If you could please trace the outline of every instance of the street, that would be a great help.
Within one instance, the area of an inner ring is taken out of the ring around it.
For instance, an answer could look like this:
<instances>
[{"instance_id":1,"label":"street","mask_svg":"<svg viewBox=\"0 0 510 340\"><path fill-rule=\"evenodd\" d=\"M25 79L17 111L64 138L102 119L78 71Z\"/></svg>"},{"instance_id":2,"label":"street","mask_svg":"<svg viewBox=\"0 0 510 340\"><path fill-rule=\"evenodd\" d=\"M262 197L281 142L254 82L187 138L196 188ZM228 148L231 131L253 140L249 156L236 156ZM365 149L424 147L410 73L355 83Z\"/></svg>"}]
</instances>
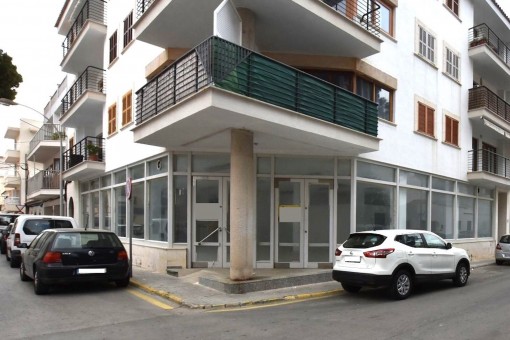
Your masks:
<instances>
[{"instance_id":1,"label":"street","mask_svg":"<svg viewBox=\"0 0 510 340\"><path fill-rule=\"evenodd\" d=\"M365 289L354 295L344 293L333 297L227 310L189 310L132 288L122 289L106 284L62 287L45 296L34 296L31 282L20 282L17 269L11 269L2 257L0 267L0 316L2 339L28 339L32 338L59 339L142 339L304 339L332 337L338 339L470 339L507 338L510 328L507 320L510 313L510 296L507 291L510 278L510 266L491 265L474 269L467 287L454 288L450 281L419 286L409 299L397 302L389 299L384 290Z\"/></svg>"}]
</instances>

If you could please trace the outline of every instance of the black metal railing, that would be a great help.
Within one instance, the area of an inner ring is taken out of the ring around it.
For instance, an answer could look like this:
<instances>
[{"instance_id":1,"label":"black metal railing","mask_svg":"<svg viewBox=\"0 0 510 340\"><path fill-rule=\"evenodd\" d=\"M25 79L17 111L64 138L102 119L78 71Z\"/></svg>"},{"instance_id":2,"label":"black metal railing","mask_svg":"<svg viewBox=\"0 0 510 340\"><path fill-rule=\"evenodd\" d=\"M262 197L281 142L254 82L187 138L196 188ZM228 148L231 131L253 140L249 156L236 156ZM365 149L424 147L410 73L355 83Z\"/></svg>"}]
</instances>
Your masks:
<instances>
[{"instance_id":1,"label":"black metal railing","mask_svg":"<svg viewBox=\"0 0 510 340\"><path fill-rule=\"evenodd\" d=\"M73 45L82 29L85 25L88 20L91 20L101 24L106 24L106 1L102 0L87 0L78 14L65 39L62 44L63 52L63 57L65 57Z\"/></svg>"},{"instance_id":2,"label":"black metal railing","mask_svg":"<svg viewBox=\"0 0 510 340\"><path fill-rule=\"evenodd\" d=\"M488 150L480 149L476 150L470 150L468 153L468 172L485 172L502 177L510 179L510 159L507 158Z\"/></svg>"},{"instance_id":3,"label":"black metal railing","mask_svg":"<svg viewBox=\"0 0 510 340\"><path fill-rule=\"evenodd\" d=\"M155 1L156 0L137 0L137 6L136 11L137 15L137 19L141 17Z\"/></svg>"},{"instance_id":4,"label":"black metal railing","mask_svg":"<svg viewBox=\"0 0 510 340\"><path fill-rule=\"evenodd\" d=\"M497 36L495 32L491 30L487 24L480 24L480 25L470 28L468 35L469 47L475 47L481 45L485 45L491 49L504 63L510 66L510 48Z\"/></svg>"},{"instance_id":5,"label":"black metal railing","mask_svg":"<svg viewBox=\"0 0 510 340\"><path fill-rule=\"evenodd\" d=\"M56 140L57 142L61 137L63 138L65 137L64 132L60 131L60 126L55 124L44 124L34 136L29 144L29 148L28 155L36 148L38 144L44 141Z\"/></svg>"},{"instance_id":6,"label":"black metal railing","mask_svg":"<svg viewBox=\"0 0 510 340\"><path fill-rule=\"evenodd\" d=\"M510 104L483 85L469 90L469 97L468 108L469 110L480 109L486 109L492 112L499 117L509 123L510 123Z\"/></svg>"},{"instance_id":7,"label":"black metal railing","mask_svg":"<svg viewBox=\"0 0 510 340\"><path fill-rule=\"evenodd\" d=\"M136 113L136 124L140 124L160 113L187 97L208 86L213 86L326 121L372 135L377 137L377 104L342 88L237 45L217 37L211 37L166 68L137 92Z\"/></svg>"},{"instance_id":8,"label":"black metal railing","mask_svg":"<svg viewBox=\"0 0 510 340\"><path fill-rule=\"evenodd\" d=\"M374 35L379 36L380 30L380 12L379 14L380 5L372 0L366 0L364 1L360 0L356 1L336 0L321 0L326 4L340 13L350 20L361 26Z\"/></svg>"},{"instance_id":9,"label":"black metal railing","mask_svg":"<svg viewBox=\"0 0 510 340\"><path fill-rule=\"evenodd\" d=\"M71 87L62 100L62 108L61 117L64 116L71 107L80 97L84 93L88 90L96 92L106 93L106 83L105 70L90 66L78 77L78 78L75 82Z\"/></svg>"},{"instance_id":10,"label":"black metal railing","mask_svg":"<svg viewBox=\"0 0 510 340\"><path fill-rule=\"evenodd\" d=\"M45 170L39 172L32 177L28 179L27 186L27 193L30 194L41 190L52 189L59 189L60 187L59 185L60 173L59 171L49 170Z\"/></svg>"},{"instance_id":11,"label":"black metal railing","mask_svg":"<svg viewBox=\"0 0 510 340\"><path fill-rule=\"evenodd\" d=\"M104 138L102 138L87 136L81 140L77 143L73 145L67 150L63 153L63 157L64 171L65 171L81 163L86 160L91 161L104 162L105 158Z\"/></svg>"}]
</instances>

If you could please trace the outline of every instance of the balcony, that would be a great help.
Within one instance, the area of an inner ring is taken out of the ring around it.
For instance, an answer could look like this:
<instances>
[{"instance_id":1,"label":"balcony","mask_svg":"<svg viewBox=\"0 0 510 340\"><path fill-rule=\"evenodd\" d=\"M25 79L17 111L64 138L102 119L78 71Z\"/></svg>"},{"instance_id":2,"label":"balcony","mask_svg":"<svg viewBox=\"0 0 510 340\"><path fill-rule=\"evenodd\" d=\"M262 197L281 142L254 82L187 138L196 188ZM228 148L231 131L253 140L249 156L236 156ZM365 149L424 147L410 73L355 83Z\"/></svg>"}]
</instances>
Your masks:
<instances>
[{"instance_id":1,"label":"balcony","mask_svg":"<svg viewBox=\"0 0 510 340\"><path fill-rule=\"evenodd\" d=\"M474 127L479 129L479 131L485 131L495 138L510 138L510 104L501 98L484 86L469 89L468 115Z\"/></svg>"},{"instance_id":2,"label":"balcony","mask_svg":"<svg viewBox=\"0 0 510 340\"><path fill-rule=\"evenodd\" d=\"M19 189L21 184L21 179L19 175L17 176L8 176L4 177L4 187L6 188L15 189Z\"/></svg>"},{"instance_id":3,"label":"balcony","mask_svg":"<svg viewBox=\"0 0 510 340\"><path fill-rule=\"evenodd\" d=\"M265 53L285 53L342 56L347 57L364 58L379 52L382 40L378 37L379 31L379 14L377 10L366 5L374 2L347 0L347 5L333 0L278 0L232 0L231 2L236 8L250 11L255 19L253 35L257 48ZM190 49L211 36L218 35L215 28L226 22L226 18L235 20L238 26L239 17L229 17L226 10L216 11L224 0L158 0L137 0L137 20L134 25L135 39L164 48L172 47ZM222 18L215 21L215 16Z\"/></svg>"},{"instance_id":4,"label":"balcony","mask_svg":"<svg viewBox=\"0 0 510 340\"><path fill-rule=\"evenodd\" d=\"M105 170L105 157L104 138L90 137L89 135L71 147L63 153L63 163L64 167L63 176L63 180L67 180L71 181L76 180L86 180L103 174Z\"/></svg>"},{"instance_id":5,"label":"balcony","mask_svg":"<svg viewBox=\"0 0 510 340\"><path fill-rule=\"evenodd\" d=\"M488 79L496 86L501 89L506 89L510 80L510 49L486 24L482 24L470 29L468 38L469 42L469 55L473 62L475 71L479 74Z\"/></svg>"},{"instance_id":6,"label":"balcony","mask_svg":"<svg viewBox=\"0 0 510 340\"><path fill-rule=\"evenodd\" d=\"M378 150L379 142L377 135L378 122L377 115L377 104L322 80L217 37L212 37L169 66L137 92L136 115L136 125L134 129L134 142L172 148L191 148L230 151L229 129L236 128L252 130L255 134L255 151L260 152L301 152L352 156Z\"/></svg>"},{"instance_id":7,"label":"balcony","mask_svg":"<svg viewBox=\"0 0 510 340\"><path fill-rule=\"evenodd\" d=\"M16 127L8 126L5 133L4 138L8 139L12 139L17 140L19 136L20 132L20 131L19 127Z\"/></svg>"},{"instance_id":8,"label":"balcony","mask_svg":"<svg viewBox=\"0 0 510 340\"><path fill-rule=\"evenodd\" d=\"M89 65L94 65L103 66L104 45L107 33L106 18L106 2L102 0L88 0L83 5L76 17L62 44L63 50L63 59L61 63L62 71L68 73L77 74L82 71ZM68 15L74 15L74 12Z\"/></svg>"},{"instance_id":9,"label":"balcony","mask_svg":"<svg viewBox=\"0 0 510 340\"><path fill-rule=\"evenodd\" d=\"M467 177L470 182L476 185L488 187L510 188L510 159L506 158L502 156L487 150L480 149L478 150L470 150L468 153L468 172Z\"/></svg>"},{"instance_id":10,"label":"balcony","mask_svg":"<svg viewBox=\"0 0 510 340\"><path fill-rule=\"evenodd\" d=\"M20 162L20 151L18 150L11 150L7 149L4 155L4 163L12 164L16 164Z\"/></svg>"},{"instance_id":11,"label":"balcony","mask_svg":"<svg viewBox=\"0 0 510 340\"><path fill-rule=\"evenodd\" d=\"M104 70L89 66L78 78L66 94L62 100L62 110L60 120L62 126L75 128L78 127L96 127L102 125L102 120L103 108L106 101L106 82Z\"/></svg>"},{"instance_id":12,"label":"balcony","mask_svg":"<svg viewBox=\"0 0 510 340\"><path fill-rule=\"evenodd\" d=\"M45 124L35 135L29 143L28 158L34 161L39 162L45 162L46 160L54 158L55 155L59 153L61 144L60 141L60 137L65 138L64 133L60 131L60 126L51 124Z\"/></svg>"},{"instance_id":13,"label":"balcony","mask_svg":"<svg viewBox=\"0 0 510 340\"><path fill-rule=\"evenodd\" d=\"M60 172L56 171L45 170L39 172L32 177L28 179L27 190L27 201L42 201L54 198L58 198L60 194Z\"/></svg>"}]
</instances>

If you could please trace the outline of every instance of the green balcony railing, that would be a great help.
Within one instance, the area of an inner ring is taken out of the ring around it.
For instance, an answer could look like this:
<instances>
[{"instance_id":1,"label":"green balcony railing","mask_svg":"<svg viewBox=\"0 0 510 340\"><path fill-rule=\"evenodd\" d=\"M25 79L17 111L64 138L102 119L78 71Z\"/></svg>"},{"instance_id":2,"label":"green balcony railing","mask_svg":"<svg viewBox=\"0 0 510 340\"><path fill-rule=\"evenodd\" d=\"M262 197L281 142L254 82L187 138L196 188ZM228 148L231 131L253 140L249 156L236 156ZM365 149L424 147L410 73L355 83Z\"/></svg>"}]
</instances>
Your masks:
<instances>
[{"instance_id":1,"label":"green balcony railing","mask_svg":"<svg viewBox=\"0 0 510 340\"><path fill-rule=\"evenodd\" d=\"M157 115L187 97L208 86L213 86L248 97L294 111L377 137L378 120L377 115L377 104L346 90L325 81L220 38L211 37L166 68L137 92L136 113L136 124L140 124Z\"/></svg>"}]
</instances>

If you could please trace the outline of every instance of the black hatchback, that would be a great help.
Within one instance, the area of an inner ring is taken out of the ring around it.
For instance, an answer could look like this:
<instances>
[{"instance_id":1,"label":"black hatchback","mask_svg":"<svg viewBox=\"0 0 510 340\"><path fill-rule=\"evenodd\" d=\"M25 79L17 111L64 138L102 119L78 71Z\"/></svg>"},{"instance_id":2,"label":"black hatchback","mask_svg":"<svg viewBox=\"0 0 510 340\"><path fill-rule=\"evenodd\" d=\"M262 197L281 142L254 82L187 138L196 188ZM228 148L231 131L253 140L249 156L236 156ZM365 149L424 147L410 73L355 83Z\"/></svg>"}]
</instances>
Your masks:
<instances>
[{"instance_id":1,"label":"black hatchback","mask_svg":"<svg viewBox=\"0 0 510 340\"><path fill-rule=\"evenodd\" d=\"M69 229L46 229L34 239L23 254L20 269L20 277L23 282L33 278L34 286L34 293L39 294L44 294L48 292L50 286L56 284L80 282L105 281L114 281L118 287L125 287L129 284L130 278L128 255L123 245L115 233L101 230Z\"/></svg>"}]
</instances>

